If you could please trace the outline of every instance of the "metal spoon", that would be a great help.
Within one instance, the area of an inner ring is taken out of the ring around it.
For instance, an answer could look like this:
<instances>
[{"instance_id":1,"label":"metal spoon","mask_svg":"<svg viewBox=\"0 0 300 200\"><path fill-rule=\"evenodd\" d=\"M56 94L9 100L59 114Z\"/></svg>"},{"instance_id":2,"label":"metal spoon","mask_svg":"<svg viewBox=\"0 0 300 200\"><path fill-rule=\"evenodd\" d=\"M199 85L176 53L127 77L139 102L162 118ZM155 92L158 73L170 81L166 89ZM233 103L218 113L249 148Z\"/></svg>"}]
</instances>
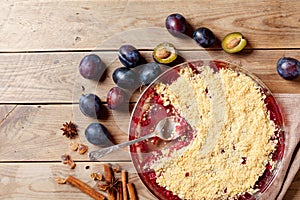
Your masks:
<instances>
[{"instance_id":1,"label":"metal spoon","mask_svg":"<svg viewBox=\"0 0 300 200\"><path fill-rule=\"evenodd\" d=\"M159 137L159 138L167 141L175 139L179 137L181 135L177 134L176 135L176 131L175 127L179 125L179 124L180 123L175 121L174 117L167 117L158 122L153 132L149 134L133 140L119 144L105 148L99 150L93 151L89 153L89 158L92 160L96 160L116 150L118 150L122 148L136 143L150 138L155 136Z\"/></svg>"}]
</instances>

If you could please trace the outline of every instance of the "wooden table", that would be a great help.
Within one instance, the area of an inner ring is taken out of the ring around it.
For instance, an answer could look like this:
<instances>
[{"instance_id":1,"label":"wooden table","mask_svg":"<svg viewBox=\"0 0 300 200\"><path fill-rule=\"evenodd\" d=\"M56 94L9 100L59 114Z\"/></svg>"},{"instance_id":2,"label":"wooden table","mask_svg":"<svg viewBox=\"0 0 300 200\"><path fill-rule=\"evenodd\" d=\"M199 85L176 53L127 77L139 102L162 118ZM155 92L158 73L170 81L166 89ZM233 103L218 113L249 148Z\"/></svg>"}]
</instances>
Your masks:
<instances>
[{"instance_id":1,"label":"wooden table","mask_svg":"<svg viewBox=\"0 0 300 200\"><path fill-rule=\"evenodd\" d=\"M63 136L60 129L65 122L72 121L78 125L79 135L75 140L89 145L89 151L94 150L98 147L89 144L84 137L84 129L94 120L82 115L77 104L81 93L96 93L103 101L105 107L106 95L109 89L114 86L111 76L113 70L121 65L117 57L117 50L122 43L130 43L139 48L148 61L152 61L151 50L161 42L167 41L174 44L185 59L195 59L210 56L215 59L224 59L242 66L259 77L273 92L286 113L287 124L299 123L300 97L300 81L285 81L276 73L276 62L280 57L287 56L300 59L300 1L294 0L263 1L259 0L245 1L228 0L212 1L208 0L194 1L124 1L84 0L16 1L9 0L1 2L0 23L0 112L1 119L0 132L0 199L84 199L88 197L75 188L68 185L59 185L53 181L55 177L73 175L96 189L96 183L89 176L91 172L101 172L103 163L119 163L121 167L129 171L129 181L135 183L140 199L155 199L142 184L132 165L129 153L125 150L104 158L99 162L90 162L87 155L81 155L69 149L70 140ZM220 41L228 32L241 31L249 41L246 50L239 54L231 55L224 53L218 45L205 51L190 39L180 39L172 37L163 27L166 16L177 11L184 15L193 28L204 26L210 28ZM78 72L78 66L81 59L92 51L100 56L108 68L105 79L98 83L81 78ZM113 136L116 144L128 140L127 130L129 114L112 112L106 108L106 117L98 121L104 124ZM300 199L300 173L298 173L286 194L285 199ZM78 165L73 170L62 164L60 156L68 152ZM136 91L131 100L133 106L141 92Z\"/></svg>"}]
</instances>

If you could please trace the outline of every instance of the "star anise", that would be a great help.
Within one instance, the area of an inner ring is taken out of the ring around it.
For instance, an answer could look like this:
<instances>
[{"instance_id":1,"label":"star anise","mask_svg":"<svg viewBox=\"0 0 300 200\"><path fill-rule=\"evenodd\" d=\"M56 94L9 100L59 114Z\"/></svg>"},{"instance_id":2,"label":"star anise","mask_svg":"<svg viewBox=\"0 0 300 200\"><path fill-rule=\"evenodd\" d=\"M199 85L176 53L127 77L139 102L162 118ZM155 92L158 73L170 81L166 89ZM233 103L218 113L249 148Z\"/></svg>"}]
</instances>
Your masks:
<instances>
[{"instance_id":1,"label":"star anise","mask_svg":"<svg viewBox=\"0 0 300 200\"><path fill-rule=\"evenodd\" d=\"M67 121L64 125L63 123L63 128L60 129L63 131L63 135L65 135L67 137L72 139L73 138L77 136L78 134L77 127L74 123L70 121L69 124Z\"/></svg>"},{"instance_id":2,"label":"star anise","mask_svg":"<svg viewBox=\"0 0 300 200\"><path fill-rule=\"evenodd\" d=\"M103 184L99 183L98 186L99 190L104 191L111 192L109 193L117 192L121 186L121 181L118 180L120 179L117 179L113 178L111 183L105 182L105 184Z\"/></svg>"}]
</instances>

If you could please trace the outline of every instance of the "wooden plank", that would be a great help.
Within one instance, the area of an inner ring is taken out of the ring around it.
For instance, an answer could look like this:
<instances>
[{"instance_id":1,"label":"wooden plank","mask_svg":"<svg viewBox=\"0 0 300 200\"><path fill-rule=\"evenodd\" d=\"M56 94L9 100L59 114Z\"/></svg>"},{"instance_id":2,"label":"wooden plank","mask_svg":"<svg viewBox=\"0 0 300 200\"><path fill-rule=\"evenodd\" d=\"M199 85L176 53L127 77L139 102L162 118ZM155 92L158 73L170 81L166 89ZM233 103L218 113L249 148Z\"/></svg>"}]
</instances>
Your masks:
<instances>
[{"instance_id":1,"label":"wooden plank","mask_svg":"<svg viewBox=\"0 0 300 200\"><path fill-rule=\"evenodd\" d=\"M85 128L94 120L84 116L80 111L77 104L72 105L44 105L40 106L28 105L18 105L2 122L0 128L0 161L4 162L23 161L60 161L61 154L69 153L74 160L79 161L88 161L88 155L80 155L76 152L72 152L69 147L70 140L64 137L60 129L65 121L74 121L78 126L79 132L79 136L75 141L88 144L90 150L100 149L99 147L89 144L85 138L84 133ZM283 112L288 132L294 140L299 140L299 126L300 94L275 94ZM130 112L114 112L106 111L107 118L98 120L105 125L113 137L116 143L124 142L128 140L127 133L130 115ZM127 148L102 158L102 161L126 161L131 160ZM6 110L6 106L2 104L0 111Z\"/></svg>"},{"instance_id":2,"label":"wooden plank","mask_svg":"<svg viewBox=\"0 0 300 200\"><path fill-rule=\"evenodd\" d=\"M83 56L90 53L64 53L20 54L0 54L1 63L0 64L0 103L73 103L77 102L83 93L96 93L105 102L108 90L115 85L112 80L111 76L115 68L121 66L117 56L117 52L94 52L100 56L107 67L107 70L102 81L98 83L93 81L82 78L78 72L78 65ZM296 58L300 57L300 50L291 51L285 50L276 51L247 51L236 55L227 54L222 51L178 51L186 60L205 59L222 59L242 66L259 77L274 93L300 93L299 81L287 81L279 77L276 70L276 63L279 58L283 56L295 57ZM146 51L142 51L143 56L150 62L152 61L151 52ZM131 100L135 102L140 94L141 94L139 89Z\"/></svg>"},{"instance_id":3,"label":"wooden plank","mask_svg":"<svg viewBox=\"0 0 300 200\"><path fill-rule=\"evenodd\" d=\"M0 163L0 195L2 199L91 199L76 188L69 185L59 185L54 180L55 177L67 177L68 175L72 175L80 179L95 189L97 189L95 181L90 178L90 173L94 172L103 173L103 163L93 163L77 163L76 169L71 170L59 163ZM140 200L149 199L156 199L146 188L142 183L134 169L132 163L124 163L112 163L113 165L118 164L124 169L128 170L129 182L134 182ZM298 191L299 179L299 176L297 176L283 199L292 200L300 199L300 195ZM119 178L119 173L115 175Z\"/></svg>"},{"instance_id":4,"label":"wooden plank","mask_svg":"<svg viewBox=\"0 0 300 200\"><path fill-rule=\"evenodd\" d=\"M288 1L283 0L275 1L265 1L255 0L251 1L221 0L212 2L208 0L201 1L201 5L195 0L187 2L183 1L153 1L149 0L137 1L76 0L72 1L66 0L55 0L51 1L7 1L3 2L0 18L0 51L29 51L95 49L107 40L110 48L118 48L121 42L137 43L140 48L151 48L160 41L167 41L176 42L176 40L167 33L164 26L165 18L170 14L176 12L183 14L193 27L210 27L220 41L228 32L241 31L249 41L249 48L300 48L300 31L299 12L300 2L296 0ZM153 36L145 34L139 34L140 31L134 29L146 29L154 27L160 28L159 34ZM194 48L195 44L188 42L181 48Z\"/></svg>"},{"instance_id":5,"label":"wooden plank","mask_svg":"<svg viewBox=\"0 0 300 200\"><path fill-rule=\"evenodd\" d=\"M81 155L77 152L72 151L69 146L72 141L85 144L89 146L89 151L100 149L100 147L90 144L86 139L84 133L86 128L90 123L99 122L103 124L108 130L114 139L113 143L118 143L126 141L128 137L127 133L130 115L129 112L113 112L109 111L107 107L103 106L103 111L106 117L99 120L100 121L84 116L79 109L78 104L72 105L46 105L36 106L18 105L9 115L2 119L2 122L0 128L0 161L61 161L61 155L68 152L74 160L89 160L87 152L85 155ZM71 140L62 135L63 132L60 129L64 122L74 121L78 126L79 137ZM103 160L110 161L126 161L131 160L127 148L123 149L101 159ZM4 113L4 110L7 110L7 106L2 105L0 110Z\"/></svg>"},{"instance_id":6,"label":"wooden plank","mask_svg":"<svg viewBox=\"0 0 300 200\"><path fill-rule=\"evenodd\" d=\"M62 185L58 184L54 181L54 177L67 177L68 175L72 175L86 183L97 190L97 182L90 178L91 172L103 173L103 163L97 163L90 162L86 163L77 163L76 169L72 170L59 163L0 163L0 193L1 199L91 199L86 195L73 186L66 184ZM147 190L139 179L137 174L132 164L132 163L124 162L126 163L118 163L122 168L128 171L128 181L134 183L140 199L155 199L153 195ZM120 173L115 175L120 178ZM112 163L113 165L117 163Z\"/></svg>"},{"instance_id":7,"label":"wooden plank","mask_svg":"<svg viewBox=\"0 0 300 200\"><path fill-rule=\"evenodd\" d=\"M16 107L16 105L4 105L6 106L1 106L0 109L0 124L4 121L5 121L8 116L9 116L11 112L13 112Z\"/></svg>"}]
</instances>

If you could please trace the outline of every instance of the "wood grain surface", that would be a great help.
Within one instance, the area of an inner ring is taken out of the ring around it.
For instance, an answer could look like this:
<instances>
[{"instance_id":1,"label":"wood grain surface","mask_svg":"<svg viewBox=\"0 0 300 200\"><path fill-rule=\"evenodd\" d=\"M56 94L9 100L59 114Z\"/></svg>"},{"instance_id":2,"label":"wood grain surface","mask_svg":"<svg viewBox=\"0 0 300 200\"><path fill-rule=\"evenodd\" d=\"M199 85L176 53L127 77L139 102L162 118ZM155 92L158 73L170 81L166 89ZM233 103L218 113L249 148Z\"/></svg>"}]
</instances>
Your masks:
<instances>
[{"instance_id":1,"label":"wood grain surface","mask_svg":"<svg viewBox=\"0 0 300 200\"><path fill-rule=\"evenodd\" d=\"M55 177L60 177L65 178L70 175L78 178L92 187L97 191L97 181L94 181L90 176L91 173L103 173L103 163L99 162L93 163L94 162L84 163L77 163L76 169L72 170L60 163L32 163L20 164L14 163L0 164L0 177L6 177L1 179L1 192L0 190L1 199L91 199L87 195L83 193L76 188L68 184L61 185L55 182ZM131 162L113 163L112 161L112 166L121 165L123 169L128 171L128 182L134 182L136 188L139 192L139 199L155 199L155 197L144 187L137 174ZM116 179L121 177L120 173L115 173Z\"/></svg>"},{"instance_id":2,"label":"wood grain surface","mask_svg":"<svg viewBox=\"0 0 300 200\"><path fill-rule=\"evenodd\" d=\"M2 133L0 143L0 162L25 161L60 161L60 156L65 153L70 153L75 160L88 161L87 155L83 156L71 150L69 146L71 141L76 141L80 143L89 144L85 138L84 133L85 128L91 123L95 122L99 122L106 126L108 130L114 138L114 143L124 142L128 140L128 135L127 131L130 118L130 110L122 112L112 111L105 107L103 110L108 112L104 115L107 117L97 120L86 117L80 112L78 104L72 105L32 105L0 106L1 116L3 116L0 131ZM300 119L299 111L300 109L300 94L276 94L275 96L281 108L287 127L290 128L289 134L300 134L296 132ZM79 135L76 139L71 140L63 136L60 129L63 123L70 120L75 121L78 126ZM129 161L130 157L126 148L125 149L102 159L108 161ZM89 145L90 151L100 148L93 145Z\"/></svg>"},{"instance_id":3,"label":"wood grain surface","mask_svg":"<svg viewBox=\"0 0 300 200\"><path fill-rule=\"evenodd\" d=\"M128 127L131 111L144 88L139 88L135 93L129 92L130 98L129 106L123 111L112 111L107 108L106 101L107 92L115 85L111 77L114 69L122 66L118 59L118 48L123 44L131 44L137 47L148 62L152 62L152 49L161 42L169 42L175 45L179 53L185 60L210 59L224 60L243 67L261 79L273 93L282 109L289 134L299 135L300 109L300 78L294 81L287 81L279 77L276 70L277 59L284 56L300 59L300 1L296 0L262 0L243 1L239 0L193 0L189 1L129 0L49 0L45 1L23 0L9 0L1 2L0 8L0 159L0 199L89 199L89 197L70 185L59 185L53 181L55 177L73 175L96 189L96 182L89 177L91 172L102 172L103 164L107 162L117 164L129 171L129 178L136 186L140 200L156 199L141 182L134 168L127 148L102 158L100 162L90 162L87 155L80 155L69 148L71 140L63 136L60 129L65 122L73 121L78 125L79 135L74 141L89 145L89 152L100 148L89 144L84 135L85 128L92 122L99 122L105 125L113 137L114 143L120 143L128 140ZM190 37L176 38L169 34L165 28L165 17L174 12L184 14L192 29L208 26L217 36L217 44L210 48L204 49L196 44ZM100 82L83 79L78 72L78 65L83 56L94 53L100 56L107 69ZM81 113L78 106L80 96L86 93L96 93L103 101L103 113L99 120L88 118ZM242 32L248 41L247 49L237 54L226 54L220 47L220 42L226 34L237 31ZM283 199L287 200L300 200L300 173L298 172ZM61 163L61 156L67 152L75 161L77 166L73 171Z\"/></svg>"},{"instance_id":4,"label":"wood grain surface","mask_svg":"<svg viewBox=\"0 0 300 200\"><path fill-rule=\"evenodd\" d=\"M90 52L84 53L45 53L17 54L19 53L0 54L1 63L0 64L0 96L0 103L74 103L78 102L81 95L85 93L95 93L104 101L106 101L107 92L115 85L111 77L114 69L122 66L118 59L117 52L93 52L100 56L106 65L107 69L100 82L93 81L85 79L79 74L78 68L80 61L84 55L90 54ZM187 60L204 59L219 59L231 62L248 70L262 80L270 89L274 93L288 93L295 94L300 93L300 86L299 88L300 78L296 81L287 81L279 77L276 70L276 63L281 56L300 57L300 50L282 50L268 51L258 50L256 51L246 51L240 54L231 55L220 51L180 51L180 55ZM142 54L149 62L153 61L151 57L152 52L143 50ZM135 103L140 93L136 92L131 100Z\"/></svg>"},{"instance_id":5,"label":"wood grain surface","mask_svg":"<svg viewBox=\"0 0 300 200\"><path fill-rule=\"evenodd\" d=\"M172 1L151 1L147 0L139 1L128 0L124 1L87 0L59 1L61 0L43 1L9 1L3 2L1 13L0 22L2 28L0 34L0 51L40 51L49 50L53 51L70 50L88 50L93 49L113 35L123 32L138 29L153 27L164 28L164 24L166 16L175 12L182 13L194 28L203 26L212 29L220 40L228 33L235 31L243 32L248 39L250 44L247 48L298 48L300 45L300 31L299 12L300 2L296 0L283 1L255 0L250 1L220 0L215 1L203 0L201 2L194 0L187 2L183 0L174 2ZM153 44L148 42L148 38L139 41L140 46L144 48L153 48ZM187 48L191 46L184 46L181 48ZM166 35L161 35L162 40ZM126 41L127 37L122 39Z\"/></svg>"},{"instance_id":6,"label":"wood grain surface","mask_svg":"<svg viewBox=\"0 0 300 200\"><path fill-rule=\"evenodd\" d=\"M80 112L78 104L74 105L18 105L12 108L14 111L9 112L11 108L6 106L1 106L2 116L6 116L2 120L0 128L1 135L0 146L0 161L60 161L63 154L68 152L75 159L89 161L87 155L82 156L76 152L72 152L70 145L71 141L75 141L79 143L88 144L91 150L99 149L99 147L92 145L90 145L85 138L84 133L85 128L91 123L99 121L86 117ZM129 112L113 112L104 107L104 112L106 109L105 117L99 120L108 130L113 137L115 143L125 142L129 138L127 133L130 114ZM75 121L79 131L79 136L75 139L71 140L62 135L61 129L64 122ZM130 158L126 147L123 151L116 152L115 157L111 153L109 156L109 161L129 161ZM107 160L105 156L103 160Z\"/></svg>"}]
</instances>

